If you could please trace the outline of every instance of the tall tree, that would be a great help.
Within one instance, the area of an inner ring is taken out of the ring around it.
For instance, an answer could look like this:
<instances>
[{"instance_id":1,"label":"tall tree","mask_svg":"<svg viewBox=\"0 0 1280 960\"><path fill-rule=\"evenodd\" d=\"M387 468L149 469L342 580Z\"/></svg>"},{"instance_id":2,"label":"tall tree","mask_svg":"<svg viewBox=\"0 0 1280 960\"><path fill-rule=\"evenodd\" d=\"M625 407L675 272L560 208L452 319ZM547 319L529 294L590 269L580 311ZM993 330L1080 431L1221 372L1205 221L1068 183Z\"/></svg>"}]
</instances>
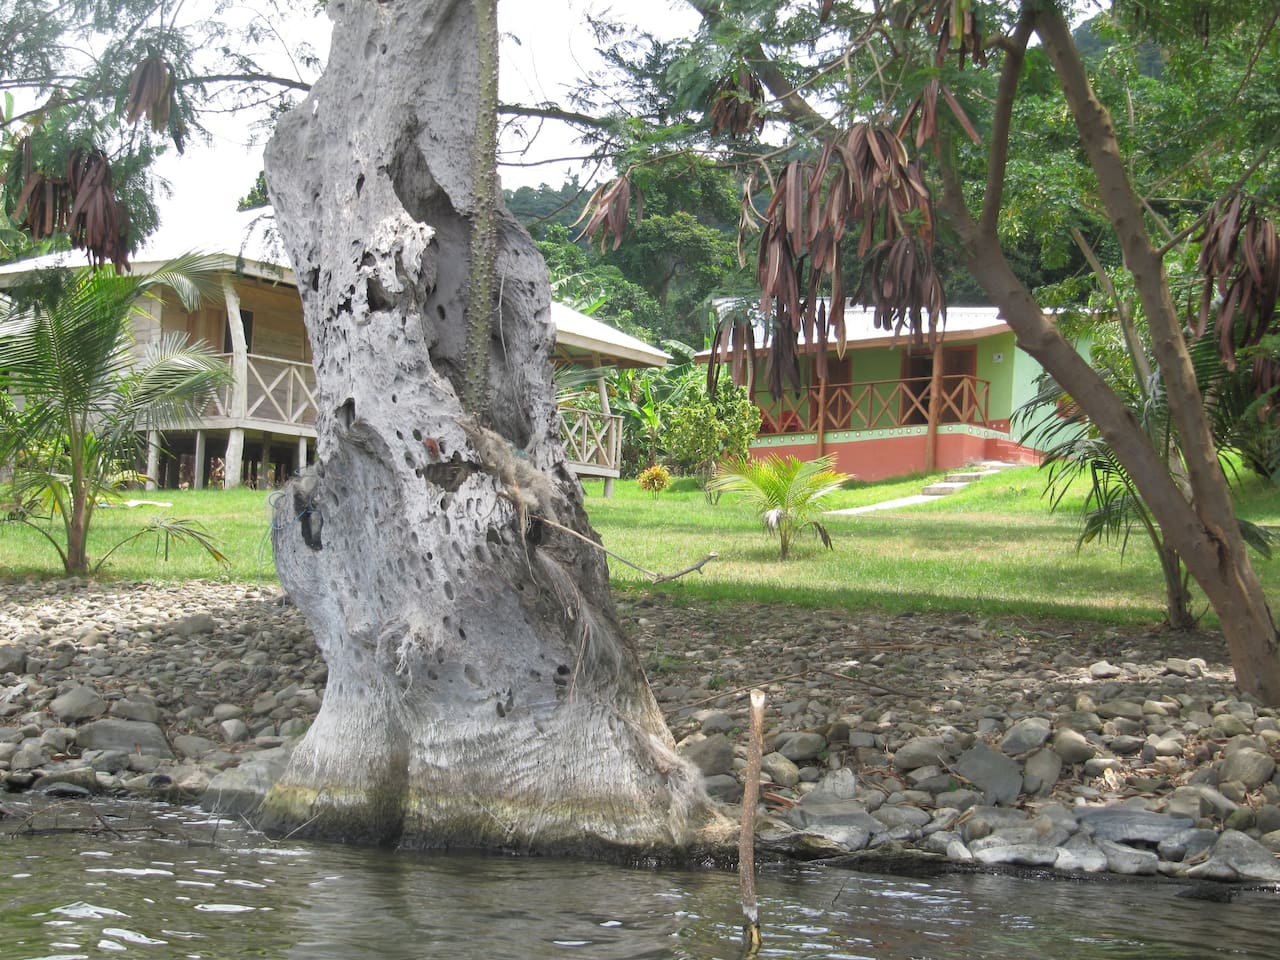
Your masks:
<instances>
[{"instance_id":1,"label":"tall tree","mask_svg":"<svg viewBox=\"0 0 1280 960\"><path fill-rule=\"evenodd\" d=\"M1197 388L1184 328L1197 320L1175 307L1164 259L1198 229L1211 236L1202 319L1219 295L1231 334L1223 334L1224 361L1232 364L1234 345L1255 340L1276 321L1272 280L1280 266L1267 213L1276 168L1274 70L1280 43L1275 6L1261 0L1215 5L1179 0L1119 4L1118 32L1150 31L1177 56L1170 65L1209 78L1211 63L1229 72L1203 87L1216 106L1185 118L1182 133L1206 145L1193 159L1215 174L1181 209L1192 211L1180 233L1168 224L1167 178L1127 148L1132 141L1115 124L1072 37L1067 2L1035 0L1009 4L923 0L865 5L827 1L786 4L741 0L688 0L702 15L704 28L683 59L725 70L707 105L707 137L747 137L767 121L789 128L792 144L769 175L769 208L744 207L744 220L760 225L759 277L775 333L770 344L770 382L779 389L794 376L798 343L808 341L825 357L825 343L841 341L847 293L875 305L879 326L918 336L944 323L945 298L933 251L940 231L954 236L961 260L1031 353L1077 401L1119 457L1162 530L1218 613L1241 689L1269 703L1280 703L1280 638L1240 532ZM1048 67L1034 78L1037 97L1051 89L1073 125L1079 168L1088 173L1084 203L1100 212L1132 282L1179 440L1186 483L1180 485L1126 406L1063 336L1011 264L1001 232L1014 164L1035 158L1021 151L1025 65L1035 41ZM861 263L857 290L845 289L840 249L853 246ZM1205 213L1204 188L1226 192L1229 200ZM984 175L974 184L964 173L976 161ZM1243 130L1234 118L1243 106L1253 126ZM620 233L620 223L605 216L597 226Z\"/></svg>"},{"instance_id":2,"label":"tall tree","mask_svg":"<svg viewBox=\"0 0 1280 960\"><path fill-rule=\"evenodd\" d=\"M280 579L310 621L330 670L321 712L264 806L265 820L280 827L412 847L475 846L630 856L685 849L711 817L696 773L679 756L609 599L607 574L559 440L550 366L553 340L545 269L529 237L501 207L495 208L495 282L488 303L475 301L474 239L492 195L477 172L493 162L472 109L480 90L478 0L394 0L329 4L335 25L330 62L305 103L282 119L267 151L268 188L298 275L317 374L317 463L281 500L274 536ZM467 360L478 332L484 362Z\"/></svg>"},{"instance_id":3,"label":"tall tree","mask_svg":"<svg viewBox=\"0 0 1280 960\"><path fill-rule=\"evenodd\" d=\"M0 5L0 89L14 96L0 116L0 193L5 217L38 242L51 239L85 249L95 263L110 262L123 269L132 251L157 225L156 197L164 185L156 181L152 164L161 153L207 139L202 111L267 106L276 111L288 108L292 95L305 90L319 62L306 44L292 45L279 34L281 14L291 9L291 0L266 0L257 11L218 9L215 16L173 0L26 0Z\"/></svg>"}]
</instances>

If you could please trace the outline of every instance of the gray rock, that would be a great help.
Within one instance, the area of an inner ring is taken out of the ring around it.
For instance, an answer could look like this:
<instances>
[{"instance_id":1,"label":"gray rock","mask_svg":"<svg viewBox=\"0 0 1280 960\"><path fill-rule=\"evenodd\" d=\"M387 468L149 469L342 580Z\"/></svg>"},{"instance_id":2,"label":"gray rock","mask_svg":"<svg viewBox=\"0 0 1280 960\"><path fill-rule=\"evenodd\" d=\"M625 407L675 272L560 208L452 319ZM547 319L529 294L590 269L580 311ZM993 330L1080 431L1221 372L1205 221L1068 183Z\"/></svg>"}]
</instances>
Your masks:
<instances>
[{"instance_id":1,"label":"gray rock","mask_svg":"<svg viewBox=\"0 0 1280 960\"><path fill-rule=\"evenodd\" d=\"M1137 754L1144 748L1145 742L1144 737L1129 735L1114 736L1110 744L1111 750L1119 756L1132 756Z\"/></svg>"},{"instance_id":2,"label":"gray rock","mask_svg":"<svg viewBox=\"0 0 1280 960\"><path fill-rule=\"evenodd\" d=\"M966 810L983 802L984 798L982 794L976 791L964 789L941 792L935 796L935 803L940 807L947 807L962 811Z\"/></svg>"},{"instance_id":3,"label":"gray rock","mask_svg":"<svg viewBox=\"0 0 1280 960\"><path fill-rule=\"evenodd\" d=\"M894 754L894 767L906 771L949 761L950 755L942 738L934 736L914 738L903 743Z\"/></svg>"},{"instance_id":4,"label":"gray rock","mask_svg":"<svg viewBox=\"0 0 1280 960\"><path fill-rule=\"evenodd\" d=\"M680 744L679 751L684 757L694 764L705 777L731 773L733 769L733 745L723 733L705 737L692 737ZM229 723L244 723L236 718L223 722L224 727Z\"/></svg>"},{"instance_id":5,"label":"gray rock","mask_svg":"<svg viewBox=\"0 0 1280 960\"><path fill-rule=\"evenodd\" d=\"M72 687L52 701L49 706L54 715L64 722L76 722L101 716L107 712L107 702L99 696L96 690L82 685Z\"/></svg>"},{"instance_id":6,"label":"gray rock","mask_svg":"<svg viewBox=\"0 0 1280 960\"><path fill-rule=\"evenodd\" d=\"M874 832L864 826L835 824L821 824L808 828L807 832L824 838L850 852L855 852L866 848L870 842Z\"/></svg>"},{"instance_id":7,"label":"gray rock","mask_svg":"<svg viewBox=\"0 0 1280 960\"><path fill-rule=\"evenodd\" d=\"M1256 812L1255 824L1258 830L1264 833L1268 833L1280 830L1280 806L1273 804L1267 804L1260 807Z\"/></svg>"},{"instance_id":8,"label":"gray rock","mask_svg":"<svg viewBox=\"0 0 1280 960\"><path fill-rule=\"evenodd\" d=\"M252 813L261 803L269 790L284 773L292 751L289 746L254 753L237 767L221 771L211 781L200 802L201 807L208 811L230 816Z\"/></svg>"},{"instance_id":9,"label":"gray rock","mask_svg":"<svg viewBox=\"0 0 1280 960\"><path fill-rule=\"evenodd\" d=\"M1054 750L1046 748L1037 751L1025 760L1023 782L1023 792L1033 795L1046 796L1052 791L1061 773L1063 761Z\"/></svg>"},{"instance_id":10,"label":"gray rock","mask_svg":"<svg viewBox=\"0 0 1280 960\"><path fill-rule=\"evenodd\" d=\"M40 782L42 789L46 781L73 785L89 794L95 794L99 792L99 786L96 769L78 760L74 761L48 764L44 769L45 776Z\"/></svg>"},{"instance_id":11,"label":"gray rock","mask_svg":"<svg viewBox=\"0 0 1280 960\"><path fill-rule=\"evenodd\" d=\"M1021 720L1014 724L1002 739L999 746L1001 751L1012 756L1024 754L1041 746L1049 737L1051 731L1050 722L1046 718L1032 716Z\"/></svg>"},{"instance_id":12,"label":"gray rock","mask_svg":"<svg viewBox=\"0 0 1280 960\"><path fill-rule=\"evenodd\" d=\"M966 842L988 836L995 831L1023 826L1028 822L1028 815L1023 810L986 806L974 807L962 826L962 835Z\"/></svg>"},{"instance_id":13,"label":"gray rock","mask_svg":"<svg viewBox=\"0 0 1280 960\"><path fill-rule=\"evenodd\" d=\"M177 735L173 741L173 747L180 756L191 758L197 758L217 748L218 744L206 738L190 735Z\"/></svg>"},{"instance_id":14,"label":"gray rock","mask_svg":"<svg viewBox=\"0 0 1280 960\"><path fill-rule=\"evenodd\" d=\"M226 741L230 743L242 742L249 739L251 731L243 720L237 718L223 721L218 725Z\"/></svg>"},{"instance_id":15,"label":"gray rock","mask_svg":"<svg viewBox=\"0 0 1280 960\"><path fill-rule=\"evenodd\" d=\"M1073 764L1083 763L1095 757L1098 751L1097 747L1088 741L1082 733L1075 729L1063 728L1058 731L1053 740L1053 750L1062 759L1064 763Z\"/></svg>"},{"instance_id":16,"label":"gray rock","mask_svg":"<svg viewBox=\"0 0 1280 960\"><path fill-rule=\"evenodd\" d=\"M1216 736L1226 738L1247 734L1251 732L1248 724L1239 717L1230 713L1223 713L1214 717L1212 721L1212 728Z\"/></svg>"},{"instance_id":17,"label":"gray rock","mask_svg":"<svg viewBox=\"0 0 1280 960\"><path fill-rule=\"evenodd\" d=\"M1193 826L1195 822L1187 818L1123 807L1084 808L1077 812L1076 818L1079 823L1092 829L1094 837L1119 843L1142 843L1155 845L1171 835Z\"/></svg>"},{"instance_id":18,"label":"gray rock","mask_svg":"<svg viewBox=\"0 0 1280 960\"><path fill-rule=\"evenodd\" d=\"M1227 829L1218 839L1208 860L1189 869L1186 876L1194 879L1233 880L1250 880L1269 883L1280 883L1280 863L1268 848L1242 832Z\"/></svg>"},{"instance_id":19,"label":"gray rock","mask_svg":"<svg viewBox=\"0 0 1280 960\"><path fill-rule=\"evenodd\" d=\"M1099 873L1108 869L1108 860L1106 854L1101 850L1088 838L1082 835L1076 835L1058 849L1059 856L1054 866L1060 870Z\"/></svg>"},{"instance_id":20,"label":"gray rock","mask_svg":"<svg viewBox=\"0 0 1280 960\"><path fill-rule=\"evenodd\" d=\"M1159 858L1156 853L1146 850L1142 850L1103 838L1095 838L1094 843L1106 858L1107 868L1110 872L1126 875L1154 875L1159 872Z\"/></svg>"},{"instance_id":21,"label":"gray rock","mask_svg":"<svg viewBox=\"0 0 1280 960\"><path fill-rule=\"evenodd\" d=\"M959 757L955 764L955 771L983 791L988 804L1011 804L1018 798L1022 785L1022 772L1017 762L983 743L979 743Z\"/></svg>"},{"instance_id":22,"label":"gray rock","mask_svg":"<svg viewBox=\"0 0 1280 960\"><path fill-rule=\"evenodd\" d=\"M717 774L704 778L704 786L709 796L722 802L729 803L738 803L743 797L743 788L737 777L730 774Z\"/></svg>"},{"instance_id":23,"label":"gray rock","mask_svg":"<svg viewBox=\"0 0 1280 960\"><path fill-rule=\"evenodd\" d=\"M21 674L26 672L28 653L26 647L18 644L6 643L0 645L0 676L8 673Z\"/></svg>"},{"instance_id":24,"label":"gray rock","mask_svg":"<svg viewBox=\"0 0 1280 960\"><path fill-rule=\"evenodd\" d=\"M701 732L707 735L718 733L726 734L742 724L736 720L729 713L722 711L710 711L701 721Z\"/></svg>"},{"instance_id":25,"label":"gray rock","mask_svg":"<svg viewBox=\"0 0 1280 960\"><path fill-rule=\"evenodd\" d=\"M1171 658L1165 661L1164 668L1166 672L1180 677L1195 678L1202 676L1207 666L1204 661L1198 658L1192 659Z\"/></svg>"},{"instance_id":26,"label":"gray rock","mask_svg":"<svg viewBox=\"0 0 1280 960\"><path fill-rule=\"evenodd\" d=\"M1172 862L1180 862L1193 857L1213 847L1218 838L1218 833L1214 830L1195 828L1189 828L1170 835L1158 843L1157 851L1161 859Z\"/></svg>"},{"instance_id":27,"label":"gray rock","mask_svg":"<svg viewBox=\"0 0 1280 960\"><path fill-rule=\"evenodd\" d=\"M82 749L119 750L129 753L139 753L161 758L172 758L173 754L161 728L153 723L109 718L95 721L80 727L77 734L77 743Z\"/></svg>"},{"instance_id":28,"label":"gray rock","mask_svg":"<svg viewBox=\"0 0 1280 960\"><path fill-rule=\"evenodd\" d=\"M827 749L827 741L825 737L817 733L802 732L790 737L779 747L778 751L789 760L797 764L804 761L814 759Z\"/></svg>"},{"instance_id":29,"label":"gray rock","mask_svg":"<svg viewBox=\"0 0 1280 960\"><path fill-rule=\"evenodd\" d=\"M781 753L775 752L763 757L761 763L763 773L767 775L771 781L785 787L793 787L800 781L800 772L797 765Z\"/></svg>"},{"instance_id":30,"label":"gray rock","mask_svg":"<svg viewBox=\"0 0 1280 960\"><path fill-rule=\"evenodd\" d=\"M885 804L876 809L871 815L889 830L903 826L915 829L925 826L931 819L930 815L924 811L915 807L895 804Z\"/></svg>"},{"instance_id":31,"label":"gray rock","mask_svg":"<svg viewBox=\"0 0 1280 960\"><path fill-rule=\"evenodd\" d=\"M1028 866L1054 866L1059 858L1059 851L1056 847L1031 844L1015 844L1001 843L979 849L978 844L970 845L970 851L974 859L986 865L1003 864L1010 864Z\"/></svg>"},{"instance_id":32,"label":"gray rock","mask_svg":"<svg viewBox=\"0 0 1280 960\"><path fill-rule=\"evenodd\" d=\"M1097 704L1096 712L1100 718L1105 719L1121 718L1136 721L1140 721L1144 718L1141 703L1128 700L1116 699Z\"/></svg>"},{"instance_id":33,"label":"gray rock","mask_svg":"<svg viewBox=\"0 0 1280 960\"><path fill-rule=\"evenodd\" d=\"M161 711L154 703L125 699L114 702L111 707L111 716L123 719L134 720L153 723L159 723L161 719Z\"/></svg>"},{"instance_id":34,"label":"gray rock","mask_svg":"<svg viewBox=\"0 0 1280 960\"><path fill-rule=\"evenodd\" d=\"M1243 748L1235 751L1226 757L1222 764L1220 773L1223 781L1240 781L1247 790L1254 790L1272 778L1276 769L1275 760L1268 754L1254 748Z\"/></svg>"},{"instance_id":35,"label":"gray rock","mask_svg":"<svg viewBox=\"0 0 1280 960\"><path fill-rule=\"evenodd\" d=\"M865 810L862 805L851 801L813 803L807 795L798 805L786 813L785 820L802 829L836 826L855 827L865 829L872 835L878 835L885 832L885 826Z\"/></svg>"},{"instance_id":36,"label":"gray rock","mask_svg":"<svg viewBox=\"0 0 1280 960\"><path fill-rule=\"evenodd\" d=\"M1121 675L1124 672L1118 667L1105 660L1092 663L1088 669L1090 677L1096 680L1113 678Z\"/></svg>"},{"instance_id":37,"label":"gray rock","mask_svg":"<svg viewBox=\"0 0 1280 960\"><path fill-rule=\"evenodd\" d=\"M857 781L856 776L851 768L843 767L827 774L810 793L806 795L806 800L814 802L852 800L857 794Z\"/></svg>"},{"instance_id":38,"label":"gray rock","mask_svg":"<svg viewBox=\"0 0 1280 960\"><path fill-rule=\"evenodd\" d=\"M238 705L229 703L220 703L213 708L212 715L214 720L220 722L231 719L237 719L243 717L245 713L244 708Z\"/></svg>"},{"instance_id":39,"label":"gray rock","mask_svg":"<svg viewBox=\"0 0 1280 960\"><path fill-rule=\"evenodd\" d=\"M167 626L168 631L178 636L189 637L199 634L212 633L216 628L216 623L208 613L196 613L174 621Z\"/></svg>"}]
</instances>

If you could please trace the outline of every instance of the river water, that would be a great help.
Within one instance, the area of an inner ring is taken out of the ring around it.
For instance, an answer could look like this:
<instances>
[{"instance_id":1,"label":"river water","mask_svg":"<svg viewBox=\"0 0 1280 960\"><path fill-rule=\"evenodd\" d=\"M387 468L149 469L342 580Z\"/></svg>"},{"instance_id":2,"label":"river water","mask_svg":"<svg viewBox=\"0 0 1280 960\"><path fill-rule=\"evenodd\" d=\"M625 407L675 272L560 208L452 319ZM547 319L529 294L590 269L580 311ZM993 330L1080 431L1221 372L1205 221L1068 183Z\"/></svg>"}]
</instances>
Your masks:
<instances>
[{"instance_id":1,"label":"river water","mask_svg":"<svg viewBox=\"0 0 1280 960\"><path fill-rule=\"evenodd\" d=\"M99 824L88 809L68 804L24 822L25 809L7 801L0 831L0 960L138 957L173 958L306 958L310 960L473 960L563 958L570 960L737 960L741 953L737 876L729 872L631 869L571 861L447 855L411 855L294 841L273 842L243 827L185 808L121 805L109 809L117 835L61 831ZM1273 958L1280 954L1280 900L1274 892L1246 891L1229 905L1175 897L1177 886L1145 883L1030 880L991 876L953 876L924 881L800 865L761 867L759 893L764 941L760 956L793 960L872 958L883 960L1017 960L1024 958Z\"/></svg>"}]
</instances>

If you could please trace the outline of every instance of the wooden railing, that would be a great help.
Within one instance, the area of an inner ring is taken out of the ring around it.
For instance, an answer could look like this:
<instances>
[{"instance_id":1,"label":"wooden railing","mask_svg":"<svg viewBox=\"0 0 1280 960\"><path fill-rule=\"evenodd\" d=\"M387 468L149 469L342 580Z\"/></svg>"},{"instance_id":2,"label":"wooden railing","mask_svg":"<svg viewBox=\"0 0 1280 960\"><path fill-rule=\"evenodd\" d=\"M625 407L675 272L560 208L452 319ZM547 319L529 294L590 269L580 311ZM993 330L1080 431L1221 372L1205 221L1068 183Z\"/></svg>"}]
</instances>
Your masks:
<instances>
[{"instance_id":1,"label":"wooden railing","mask_svg":"<svg viewBox=\"0 0 1280 960\"><path fill-rule=\"evenodd\" d=\"M928 422L931 381L928 377L902 380L817 385L786 393L775 399L764 390L757 390L756 401L762 413L761 436L789 434L839 431L865 431L887 429ZM939 423L987 424L991 382L968 376L947 376L943 378L939 412Z\"/></svg>"},{"instance_id":2,"label":"wooden railing","mask_svg":"<svg viewBox=\"0 0 1280 960\"><path fill-rule=\"evenodd\" d=\"M579 475L619 477L621 461L622 427L623 420L621 416L561 404L561 435L570 464Z\"/></svg>"},{"instance_id":3,"label":"wooden railing","mask_svg":"<svg viewBox=\"0 0 1280 960\"><path fill-rule=\"evenodd\" d=\"M316 416L315 381L314 371L311 364L251 354L247 357L247 401L244 416L235 418L239 419L298 426L314 426ZM233 387L229 385L222 388L215 397L207 413L209 417L232 418L231 401ZM223 357L231 364L230 354Z\"/></svg>"}]
</instances>

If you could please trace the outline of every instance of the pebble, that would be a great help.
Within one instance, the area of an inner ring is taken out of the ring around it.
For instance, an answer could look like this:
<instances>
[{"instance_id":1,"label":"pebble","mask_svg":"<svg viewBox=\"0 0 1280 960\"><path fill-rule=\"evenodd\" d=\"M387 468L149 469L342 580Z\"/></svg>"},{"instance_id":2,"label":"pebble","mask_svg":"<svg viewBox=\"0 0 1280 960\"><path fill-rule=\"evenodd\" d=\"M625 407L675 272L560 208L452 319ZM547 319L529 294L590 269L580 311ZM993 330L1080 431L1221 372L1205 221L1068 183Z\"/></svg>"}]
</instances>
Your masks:
<instances>
[{"instance_id":1,"label":"pebble","mask_svg":"<svg viewBox=\"0 0 1280 960\"><path fill-rule=\"evenodd\" d=\"M1070 632L952 615L887 616L867 611L802 614L783 606L664 604L659 597L616 600L645 664L682 753L701 770L710 796L727 805L741 801L746 689L757 684L769 691L761 830L813 855L833 855L899 843L961 861L1063 870L1280 883L1280 715L1235 692L1220 637L1197 634L1174 659L1163 635L1073 624ZM41 789L62 796L126 793L214 805L226 813L248 812L286 763L293 741L308 729L320 705L327 670L300 615L271 589L228 583L116 584L68 581L10 581L0 602L0 785L9 790Z\"/></svg>"}]
</instances>

